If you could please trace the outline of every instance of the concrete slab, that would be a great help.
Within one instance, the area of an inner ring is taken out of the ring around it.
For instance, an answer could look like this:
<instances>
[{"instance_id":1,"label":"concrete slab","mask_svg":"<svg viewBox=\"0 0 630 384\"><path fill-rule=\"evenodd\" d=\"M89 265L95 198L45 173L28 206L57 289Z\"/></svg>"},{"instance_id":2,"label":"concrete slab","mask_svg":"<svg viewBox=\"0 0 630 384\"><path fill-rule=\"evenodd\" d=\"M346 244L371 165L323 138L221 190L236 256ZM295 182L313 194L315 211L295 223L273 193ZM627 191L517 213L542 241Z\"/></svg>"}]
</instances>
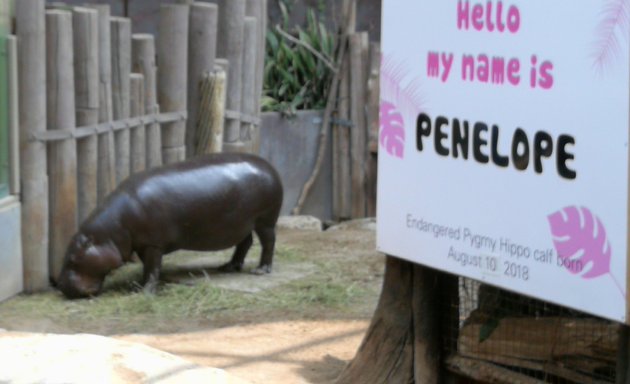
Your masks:
<instances>
[{"instance_id":1,"label":"concrete slab","mask_svg":"<svg viewBox=\"0 0 630 384\"><path fill-rule=\"evenodd\" d=\"M0 360L2 364L0 371L0 383L69 383L153 383L157 384L194 383L225 384L247 384L247 382L231 375L221 369L200 366L189 361L168 353L137 343L116 340L106 337L86 334L66 335L19 333L6 332L0 334Z\"/></svg>"},{"instance_id":2,"label":"concrete slab","mask_svg":"<svg viewBox=\"0 0 630 384\"><path fill-rule=\"evenodd\" d=\"M284 229L291 229L306 230L321 231L323 227L321 220L313 216L303 215L298 216L281 216L278 220L277 224L277 228L281 230Z\"/></svg>"},{"instance_id":3,"label":"concrete slab","mask_svg":"<svg viewBox=\"0 0 630 384\"><path fill-rule=\"evenodd\" d=\"M363 230L376 231L376 220L373 216L369 218L356 219L347 221L331 226L326 230L328 231L356 230Z\"/></svg>"}]
</instances>

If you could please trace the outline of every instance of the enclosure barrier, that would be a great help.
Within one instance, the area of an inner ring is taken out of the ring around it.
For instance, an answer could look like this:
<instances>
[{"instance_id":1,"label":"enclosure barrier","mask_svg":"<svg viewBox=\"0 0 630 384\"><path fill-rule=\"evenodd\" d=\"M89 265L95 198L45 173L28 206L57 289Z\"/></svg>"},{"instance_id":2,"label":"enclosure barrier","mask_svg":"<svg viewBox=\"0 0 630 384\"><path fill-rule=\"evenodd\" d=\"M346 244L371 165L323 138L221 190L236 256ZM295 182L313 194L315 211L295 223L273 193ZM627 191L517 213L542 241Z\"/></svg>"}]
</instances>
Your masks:
<instances>
[{"instance_id":1,"label":"enclosure barrier","mask_svg":"<svg viewBox=\"0 0 630 384\"><path fill-rule=\"evenodd\" d=\"M173 163L195 155L221 150L222 143L215 143L217 138L221 139L225 122L231 125L230 137L232 146L225 150L252 150L254 138L250 127L260 124L259 113L252 105L257 105L262 86L256 87L258 69L249 65L247 77L240 71L230 73L233 83L231 92L226 92L229 82L217 72L216 80L223 84L204 96L201 86L222 60L216 58L216 47L227 36L217 39L220 22L230 26L231 41L240 42L238 52L231 46L229 53L232 64L223 63L224 68L238 68L239 62L256 63L265 43L259 40L243 45L246 1L226 2L223 10L215 4L197 3L160 5L158 41L146 34L132 35L131 19L111 15L109 5L95 4L77 7L60 3L48 4L43 0L21 0L15 3L19 68L20 136L22 175L23 248L25 291L32 292L45 289L60 271L68 242L80 223L114 188L131 174L166 163ZM248 5L260 18L267 17L258 0L248 0ZM216 139L212 145L199 145L195 142L209 133ZM202 120L201 110L211 110L211 119ZM247 25L259 26L257 19L248 19ZM225 110L226 99L233 100L229 110ZM246 98L240 95L242 86L248 90ZM212 101L211 107L199 104ZM248 129L241 133L241 124Z\"/></svg>"}]
</instances>

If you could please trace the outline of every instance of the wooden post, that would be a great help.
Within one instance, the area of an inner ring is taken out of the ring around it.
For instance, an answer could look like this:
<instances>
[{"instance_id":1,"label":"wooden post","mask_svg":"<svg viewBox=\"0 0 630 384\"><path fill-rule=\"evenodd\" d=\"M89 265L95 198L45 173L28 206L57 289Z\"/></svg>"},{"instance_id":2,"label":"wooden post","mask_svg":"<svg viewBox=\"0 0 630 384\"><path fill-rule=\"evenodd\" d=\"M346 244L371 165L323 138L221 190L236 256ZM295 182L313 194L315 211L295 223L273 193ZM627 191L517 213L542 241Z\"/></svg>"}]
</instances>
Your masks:
<instances>
[{"instance_id":1,"label":"wooden post","mask_svg":"<svg viewBox=\"0 0 630 384\"><path fill-rule=\"evenodd\" d=\"M19 0L15 4L18 45L19 88L20 158L22 178L21 198L22 206L22 240L24 283L24 290L29 293L45 289L49 283L48 248L49 244L49 201L47 169L46 144L42 142L31 140L31 135L46 131L46 44L45 13L44 0Z\"/></svg>"},{"instance_id":2,"label":"wooden post","mask_svg":"<svg viewBox=\"0 0 630 384\"><path fill-rule=\"evenodd\" d=\"M340 64L341 72L339 88L338 111L338 119L347 124L334 124L333 129L333 215L335 220L346 220L352 218L352 200L350 146L350 132L353 127L349 127L350 119L350 80L349 55L346 55L346 59ZM343 33L349 36L355 32L356 28L356 0L343 0L342 7L341 29Z\"/></svg>"},{"instance_id":3,"label":"wooden post","mask_svg":"<svg viewBox=\"0 0 630 384\"><path fill-rule=\"evenodd\" d=\"M619 326L616 371L616 379L615 384L630 384L630 371L629 373L630 365L630 328L625 324Z\"/></svg>"},{"instance_id":4,"label":"wooden post","mask_svg":"<svg viewBox=\"0 0 630 384\"><path fill-rule=\"evenodd\" d=\"M141 125L133 128L130 135L131 145L131 174L143 171L146 167L146 141L145 126ZM130 117L139 117L145 115L144 84L144 78L142 74L132 73L130 79L130 100L131 104L130 109Z\"/></svg>"},{"instance_id":5,"label":"wooden post","mask_svg":"<svg viewBox=\"0 0 630 384\"><path fill-rule=\"evenodd\" d=\"M98 123L110 122L113 118L112 103L111 72L110 7L106 4L92 4L88 7L95 9L98 13L98 43L99 93L99 102ZM115 166L114 135L111 131L98 135L97 194L97 199L99 204L103 202L105 198L113 189L115 185Z\"/></svg>"},{"instance_id":6,"label":"wooden post","mask_svg":"<svg viewBox=\"0 0 630 384\"><path fill-rule=\"evenodd\" d=\"M442 292L457 293L457 277L449 275L400 259L388 256L386 262L386 270L380 299L369 328L356 356L338 378L337 384L366 383L401 383L434 384L444 381L446 375L441 365L442 349L442 330L445 325L440 300Z\"/></svg>"},{"instance_id":7,"label":"wooden post","mask_svg":"<svg viewBox=\"0 0 630 384\"><path fill-rule=\"evenodd\" d=\"M242 85L241 81L242 77L243 40L245 9L245 0L218 0L219 8L219 27L218 56L226 58L229 62L229 66L227 83L226 106L228 110L235 112L240 112L241 105ZM225 125L224 138L224 151L233 152L243 150L243 144L240 140L240 120L233 118L227 118Z\"/></svg>"},{"instance_id":8,"label":"wooden post","mask_svg":"<svg viewBox=\"0 0 630 384\"><path fill-rule=\"evenodd\" d=\"M47 74L46 72L48 130L72 130L76 127L75 112L75 89L73 67L73 49L72 16L69 11L47 10L46 15L46 30ZM77 229L77 172L76 143L74 138L50 142L48 156L50 184L50 271L52 280L57 278L61 270L67 245Z\"/></svg>"},{"instance_id":9,"label":"wooden post","mask_svg":"<svg viewBox=\"0 0 630 384\"><path fill-rule=\"evenodd\" d=\"M353 215L351 210L352 204L351 174L350 167L351 163L350 158L350 135L351 127L346 124L341 123L333 125L333 217L338 221L350 219ZM342 122L350 122L349 115L349 79L350 75L349 70L349 59L346 59L341 65L341 75L339 87L338 116L338 120Z\"/></svg>"},{"instance_id":10,"label":"wooden post","mask_svg":"<svg viewBox=\"0 0 630 384\"><path fill-rule=\"evenodd\" d=\"M218 68L209 74L201 81L200 88L201 107L199 111L199 123L197 132L198 136L196 140L197 146L195 153L199 154L218 153L222 152L223 138L224 120L226 85L226 72L222 69Z\"/></svg>"},{"instance_id":11,"label":"wooden post","mask_svg":"<svg viewBox=\"0 0 630 384\"><path fill-rule=\"evenodd\" d=\"M144 88L145 114L157 114L159 110L157 103L157 69L155 59L155 44L154 37L149 34L134 34L132 37L132 64L133 72L142 74L144 78ZM151 123L146 128L146 168L152 168L162 165L162 154L161 133L159 124L155 123Z\"/></svg>"},{"instance_id":12,"label":"wooden post","mask_svg":"<svg viewBox=\"0 0 630 384\"><path fill-rule=\"evenodd\" d=\"M256 84L256 66L258 58L257 50L258 42L258 23L256 18L247 16L244 23L243 46L242 88L241 113L248 118L257 117L256 104L257 95ZM245 151L252 152L255 133L255 125L250 122L241 121L241 131L240 140L244 145Z\"/></svg>"},{"instance_id":13,"label":"wooden post","mask_svg":"<svg viewBox=\"0 0 630 384\"><path fill-rule=\"evenodd\" d=\"M188 35L189 7L185 5L173 4L169 4L160 6L158 50L158 101L162 112L182 112L187 110L187 81ZM181 120L162 125L162 156L164 164L169 164L185 160L185 121Z\"/></svg>"},{"instance_id":14,"label":"wooden post","mask_svg":"<svg viewBox=\"0 0 630 384\"><path fill-rule=\"evenodd\" d=\"M194 3L190 8L189 47L188 80L188 117L186 131L186 149L187 157L193 157L195 154L197 132L199 119L199 115L200 93L199 95L200 84L204 76L213 70L216 53L218 22L218 8L216 4L200 3Z\"/></svg>"},{"instance_id":15,"label":"wooden post","mask_svg":"<svg viewBox=\"0 0 630 384\"><path fill-rule=\"evenodd\" d=\"M367 42L367 33L364 32L351 35L349 40L350 62L350 101L351 119L354 125L351 131L351 164L352 186L352 218L360 218L365 216L366 212L366 193L365 170L367 150L367 134L365 108L365 91L366 87L365 64L363 50Z\"/></svg>"},{"instance_id":16,"label":"wooden post","mask_svg":"<svg viewBox=\"0 0 630 384\"><path fill-rule=\"evenodd\" d=\"M377 169L377 158L379 138L378 139L379 126L380 88L380 71L381 57L380 44L371 42L369 54L369 65L367 89L368 96L367 101L368 152L367 175L367 217L376 217Z\"/></svg>"},{"instance_id":17,"label":"wooden post","mask_svg":"<svg viewBox=\"0 0 630 384\"><path fill-rule=\"evenodd\" d=\"M261 114L261 103L263 87L266 44L267 18L267 0L247 0L246 5L246 15L257 18L258 24L257 45L256 76L254 100L255 116L260 118ZM252 135L252 153L259 153L260 147L260 126L254 125Z\"/></svg>"},{"instance_id":18,"label":"wooden post","mask_svg":"<svg viewBox=\"0 0 630 384\"><path fill-rule=\"evenodd\" d=\"M75 95L76 99L76 122L78 126L85 126L97 124L99 119L99 80L98 57L98 14L96 10L85 8L75 7L73 13ZM98 139L96 135L92 135L77 141L78 187L78 219L81 223L97 205L97 185Z\"/></svg>"},{"instance_id":19,"label":"wooden post","mask_svg":"<svg viewBox=\"0 0 630 384\"><path fill-rule=\"evenodd\" d=\"M130 102L129 98L131 65L131 23L129 19L118 17L110 17L111 27L112 83L113 116L114 120L120 120L129 118L130 114ZM130 133L128 129L123 129L115 133L115 145L116 183L119 184L130 175Z\"/></svg>"},{"instance_id":20,"label":"wooden post","mask_svg":"<svg viewBox=\"0 0 630 384\"><path fill-rule=\"evenodd\" d=\"M337 384L372 383L413 383L413 348L414 344L412 303L414 267L411 263L391 257L387 257L384 281L379 302L366 335L355 357L338 378ZM417 382L424 384L431 384L428 382Z\"/></svg>"}]
</instances>

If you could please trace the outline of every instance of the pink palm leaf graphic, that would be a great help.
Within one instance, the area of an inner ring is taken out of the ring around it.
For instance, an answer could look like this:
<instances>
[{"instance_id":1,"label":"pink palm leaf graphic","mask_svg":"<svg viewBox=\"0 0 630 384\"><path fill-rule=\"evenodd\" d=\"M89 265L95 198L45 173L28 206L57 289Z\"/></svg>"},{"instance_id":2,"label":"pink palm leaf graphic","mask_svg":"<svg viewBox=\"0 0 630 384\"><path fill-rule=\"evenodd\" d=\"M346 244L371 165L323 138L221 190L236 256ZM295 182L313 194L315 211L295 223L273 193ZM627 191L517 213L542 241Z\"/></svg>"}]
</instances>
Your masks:
<instances>
[{"instance_id":1,"label":"pink palm leaf graphic","mask_svg":"<svg viewBox=\"0 0 630 384\"><path fill-rule=\"evenodd\" d=\"M620 54L622 49L628 42L620 42L619 36L627 36L630 18L630 4L628 0L606 0L606 4L602 12L603 17L597 27L597 35L593 52L594 66L599 73L603 72L606 67L611 65Z\"/></svg>"},{"instance_id":2,"label":"pink palm leaf graphic","mask_svg":"<svg viewBox=\"0 0 630 384\"><path fill-rule=\"evenodd\" d=\"M398 63L390 56L384 55L381 64L380 87L381 92L380 117L380 133L379 140L381 145L390 155L401 158L404 156L405 131L404 121L405 117L412 116L416 117L422 108L423 100L420 91L420 82L418 78L409 80L409 72L403 64Z\"/></svg>"},{"instance_id":3,"label":"pink palm leaf graphic","mask_svg":"<svg viewBox=\"0 0 630 384\"><path fill-rule=\"evenodd\" d=\"M421 89L420 80L417 78L403 84L411 72L402 64L395 61L392 57L386 55L382 58L380 79L381 101L387 101L397 106L399 111L404 115L416 116L423 107L424 100L421 94Z\"/></svg>"},{"instance_id":4,"label":"pink palm leaf graphic","mask_svg":"<svg viewBox=\"0 0 630 384\"><path fill-rule=\"evenodd\" d=\"M569 206L548 216L550 226L554 244L558 257L569 272L579 276L584 279L592 279L608 274L612 277L622 296L626 296L625 291L610 270L612 250L606 234L606 230L600 219L593 214L590 210L584 207Z\"/></svg>"},{"instance_id":5,"label":"pink palm leaf graphic","mask_svg":"<svg viewBox=\"0 0 630 384\"><path fill-rule=\"evenodd\" d=\"M403 158L404 152L405 133L403 117L396 109L394 105L386 101L382 101L380 107L380 142L382 147L391 155L396 157Z\"/></svg>"}]
</instances>

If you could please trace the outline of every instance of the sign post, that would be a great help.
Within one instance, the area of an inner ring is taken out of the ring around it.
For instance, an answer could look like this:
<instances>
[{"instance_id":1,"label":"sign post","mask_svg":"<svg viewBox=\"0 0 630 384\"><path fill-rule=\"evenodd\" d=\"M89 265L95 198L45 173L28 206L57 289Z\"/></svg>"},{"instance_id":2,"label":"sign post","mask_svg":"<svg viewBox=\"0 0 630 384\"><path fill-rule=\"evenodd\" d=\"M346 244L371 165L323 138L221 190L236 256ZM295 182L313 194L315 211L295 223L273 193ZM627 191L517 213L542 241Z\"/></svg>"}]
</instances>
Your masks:
<instances>
[{"instance_id":1,"label":"sign post","mask_svg":"<svg viewBox=\"0 0 630 384\"><path fill-rule=\"evenodd\" d=\"M385 0L383 4L379 177L378 184L378 250L427 266L627 324L628 236L628 144L630 92L629 26L625 19L630 11L627 1L605 2L590 0L578 4L568 1Z\"/></svg>"}]
</instances>

